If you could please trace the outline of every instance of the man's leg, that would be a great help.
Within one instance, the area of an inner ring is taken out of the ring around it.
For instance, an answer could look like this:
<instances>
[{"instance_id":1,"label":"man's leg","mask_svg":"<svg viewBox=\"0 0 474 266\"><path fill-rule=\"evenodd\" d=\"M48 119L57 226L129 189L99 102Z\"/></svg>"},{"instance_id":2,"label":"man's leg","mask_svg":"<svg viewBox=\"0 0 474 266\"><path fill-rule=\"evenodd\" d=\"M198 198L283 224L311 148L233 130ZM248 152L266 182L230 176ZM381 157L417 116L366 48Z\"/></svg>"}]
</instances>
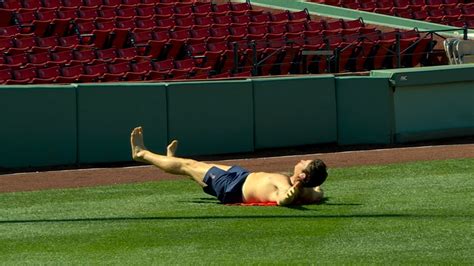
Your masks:
<instances>
[{"instance_id":1,"label":"man's leg","mask_svg":"<svg viewBox=\"0 0 474 266\"><path fill-rule=\"evenodd\" d=\"M131 134L131 140L132 158L137 161L151 164L159 168L168 173L178 175L184 175L192 177L194 180L202 186L206 186L203 180L205 175L210 168L214 166L218 167L224 170L228 170L231 167L222 165L209 164L189 159L174 157L178 142L174 141L167 147L167 156L159 155L147 150L143 141L143 129L140 127L136 127Z\"/></svg>"}]
</instances>

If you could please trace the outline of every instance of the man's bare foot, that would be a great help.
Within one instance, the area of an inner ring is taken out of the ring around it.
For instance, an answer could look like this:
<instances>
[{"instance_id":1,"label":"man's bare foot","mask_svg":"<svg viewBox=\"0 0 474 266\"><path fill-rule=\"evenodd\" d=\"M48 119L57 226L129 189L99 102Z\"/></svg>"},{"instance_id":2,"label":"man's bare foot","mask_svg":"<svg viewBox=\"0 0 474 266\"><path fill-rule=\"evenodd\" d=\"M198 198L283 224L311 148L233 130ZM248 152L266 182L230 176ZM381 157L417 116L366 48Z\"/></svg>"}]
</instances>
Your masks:
<instances>
[{"instance_id":1,"label":"man's bare foot","mask_svg":"<svg viewBox=\"0 0 474 266\"><path fill-rule=\"evenodd\" d=\"M144 146L143 137L143 131L142 127L137 127L132 130L131 135L131 140L130 138L131 144L132 156L133 160L141 162L146 162L143 158L144 152L146 151L146 147Z\"/></svg>"},{"instance_id":2,"label":"man's bare foot","mask_svg":"<svg viewBox=\"0 0 474 266\"><path fill-rule=\"evenodd\" d=\"M176 150L178 145L178 141L177 140L173 140L167 147L167 156L170 157L174 157L175 155Z\"/></svg>"}]
</instances>

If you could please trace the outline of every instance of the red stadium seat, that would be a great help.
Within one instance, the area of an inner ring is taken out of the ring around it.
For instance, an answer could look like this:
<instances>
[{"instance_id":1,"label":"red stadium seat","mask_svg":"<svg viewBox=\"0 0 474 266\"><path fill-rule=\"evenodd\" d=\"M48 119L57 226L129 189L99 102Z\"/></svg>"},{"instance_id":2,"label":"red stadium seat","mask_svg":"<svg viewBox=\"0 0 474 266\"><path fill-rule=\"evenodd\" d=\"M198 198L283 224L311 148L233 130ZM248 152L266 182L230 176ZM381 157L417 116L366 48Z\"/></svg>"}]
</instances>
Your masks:
<instances>
[{"instance_id":1,"label":"red stadium seat","mask_svg":"<svg viewBox=\"0 0 474 266\"><path fill-rule=\"evenodd\" d=\"M0 69L0 84L4 84L9 81L13 79L12 70L8 68L4 68L6 69Z\"/></svg>"},{"instance_id":2,"label":"red stadium seat","mask_svg":"<svg viewBox=\"0 0 474 266\"><path fill-rule=\"evenodd\" d=\"M293 21L299 21L301 20L306 21L310 20L310 17L307 9L305 8L304 10L300 11L293 12L289 11L288 10L289 19Z\"/></svg>"},{"instance_id":3,"label":"red stadium seat","mask_svg":"<svg viewBox=\"0 0 474 266\"><path fill-rule=\"evenodd\" d=\"M12 26L8 26L0 27L0 37L4 37L2 36L8 37L13 36L20 33L20 28L16 25L10 25Z\"/></svg>"},{"instance_id":4,"label":"red stadium seat","mask_svg":"<svg viewBox=\"0 0 474 266\"><path fill-rule=\"evenodd\" d=\"M276 22L288 22L289 18L289 14L288 11L282 11L284 12L274 13L270 13L270 15L271 21Z\"/></svg>"},{"instance_id":5,"label":"red stadium seat","mask_svg":"<svg viewBox=\"0 0 474 266\"><path fill-rule=\"evenodd\" d=\"M193 12L195 16L199 17L203 17L208 16L212 11L213 13L212 4L210 3L202 3L204 4L196 5L196 3L193 7Z\"/></svg>"},{"instance_id":6,"label":"red stadium seat","mask_svg":"<svg viewBox=\"0 0 474 266\"><path fill-rule=\"evenodd\" d=\"M287 32L287 28L286 23L277 23L273 24L270 24L268 28L269 32L269 33L276 34L283 34Z\"/></svg>"},{"instance_id":7,"label":"red stadium seat","mask_svg":"<svg viewBox=\"0 0 474 266\"><path fill-rule=\"evenodd\" d=\"M26 84L30 82L35 78L37 77L36 68L34 67L30 67L21 69L14 70L12 71L14 80L16 80L14 82L18 84Z\"/></svg>"},{"instance_id":8,"label":"red stadium seat","mask_svg":"<svg viewBox=\"0 0 474 266\"><path fill-rule=\"evenodd\" d=\"M38 68L37 71L37 77L39 77L32 82L34 83L38 83L41 79L41 81L46 83L55 82L57 78L61 75L60 72L60 67L58 66L52 66L54 67L44 68Z\"/></svg>"},{"instance_id":9,"label":"red stadium seat","mask_svg":"<svg viewBox=\"0 0 474 266\"><path fill-rule=\"evenodd\" d=\"M60 65L65 65L71 63L72 60L74 60L73 50L66 50L60 51L56 50L58 51L52 51L51 54L51 58L53 63Z\"/></svg>"},{"instance_id":10,"label":"red stadium seat","mask_svg":"<svg viewBox=\"0 0 474 266\"><path fill-rule=\"evenodd\" d=\"M251 15L250 18L252 24L264 24L270 22L271 22L270 15L269 13L261 13L263 14L255 15Z\"/></svg>"}]
</instances>

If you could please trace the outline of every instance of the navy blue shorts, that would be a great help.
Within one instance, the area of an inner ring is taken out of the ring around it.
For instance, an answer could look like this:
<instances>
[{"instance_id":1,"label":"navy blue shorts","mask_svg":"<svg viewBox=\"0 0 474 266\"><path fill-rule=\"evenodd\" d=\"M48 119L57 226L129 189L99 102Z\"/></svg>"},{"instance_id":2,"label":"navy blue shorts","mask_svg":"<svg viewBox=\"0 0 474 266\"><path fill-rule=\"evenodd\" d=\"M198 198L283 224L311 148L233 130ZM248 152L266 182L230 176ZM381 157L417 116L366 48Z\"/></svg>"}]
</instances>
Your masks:
<instances>
[{"instance_id":1,"label":"navy blue shorts","mask_svg":"<svg viewBox=\"0 0 474 266\"><path fill-rule=\"evenodd\" d=\"M238 166L232 166L227 172L219 168L215 167L211 167L206 174L204 178L204 182L208 185L202 189L206 192L206 193L216 197L223 203L238 203L243 202L242 188L245 181L247 177L250 173L246 170Z\"/></svg>"}]
</instances>

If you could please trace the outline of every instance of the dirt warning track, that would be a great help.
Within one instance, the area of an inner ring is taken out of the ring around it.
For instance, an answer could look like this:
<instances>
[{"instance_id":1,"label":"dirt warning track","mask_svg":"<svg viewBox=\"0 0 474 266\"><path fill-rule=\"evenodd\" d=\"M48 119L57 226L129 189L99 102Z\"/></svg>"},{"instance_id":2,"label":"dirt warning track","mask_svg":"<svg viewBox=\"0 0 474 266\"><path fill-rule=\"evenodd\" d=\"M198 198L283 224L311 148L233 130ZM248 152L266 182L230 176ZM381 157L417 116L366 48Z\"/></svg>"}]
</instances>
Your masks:
<instances>
[{"instance_id":1,"label":"dirt warning track","mask_svg":"<svg viewBox=\"0 0 474 266\"><path fill-rule=\"evenodd\" d=\"M290 172L298 160L317 158L324 160L329 168L396 163L415 161L440 160L462 158L474 158L474 144L454 144L450 145L439 145L382 149L351 151L316 153L296 155L261 157L246 159L217 160L213 161L220 164L233 165L239 165L252 171L285 172ZM21 173L0 175L0 192L32 191L37 190L60 188L73 188L150 181L180 178L165 173L152 166L133 166L131 167L97 168Z\"/></svg>"}]
</instances>

